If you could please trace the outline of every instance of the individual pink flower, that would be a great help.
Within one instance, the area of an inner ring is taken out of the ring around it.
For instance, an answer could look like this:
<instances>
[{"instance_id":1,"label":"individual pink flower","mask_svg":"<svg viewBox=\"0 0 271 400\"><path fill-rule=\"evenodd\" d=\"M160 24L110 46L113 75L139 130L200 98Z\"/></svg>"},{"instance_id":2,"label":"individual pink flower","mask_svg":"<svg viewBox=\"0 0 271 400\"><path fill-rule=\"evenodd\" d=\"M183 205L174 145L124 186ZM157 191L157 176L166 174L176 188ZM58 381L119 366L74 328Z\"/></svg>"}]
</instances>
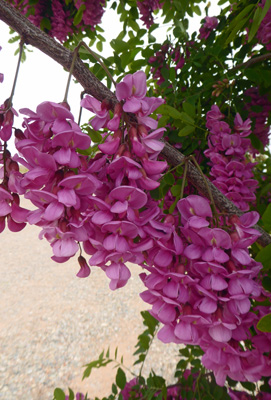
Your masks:
<instances>
[{"instance_id":1,"label":"individual pink flower","mask_svg":"<svg viewBox=\"0 0 271 400\"><path fill-rule=\"evenodd\" d=\"M146 82L146 76L143 71L139 71L133 74L129 74L124 77L123 81L117 84L116 89L116 96L119 101L125 100L123 107L124 112L130 112L137 113L141 108L141 104L142 104L141 100L145 98L146 93L147 89Z\"/></svg>"},{"instance_id":2,"label":"individual pink flower","mask_svg":"<svg viewBox=\"0 0 271 400\"><path fill-rule=\"evenodd\" d=\"M205 18L205 22L199 31L200 31L200 39L207 39L212 31L216 28L218 24L218 20L216 17L212 17L206 16Z\"/></svg>"},{"instance_id":3,"label":"individual pink flower","mask_svg":"<svg viewBox=\"0 0 271 400\"><path fill-rule=\"evenodd\" d=\"M107 107L105 103L102 103L96 99L88 95L86 95L81 101L81 107L85 108L90 111L96 114L96 116L91 120L91 124L95 130L99 130L101 128L105 127L108 122L110 119L109 112Z\"/></svg>"},{"instance_id":4,"label":"individual pink flower","mask_svg":"<svg viewBox=\"0 0 271 400\"><path fill-rule=\"evenodd\" d=\"M11 138L12 132L12 128L13 124L14 116L18 116L17 112L11 107L9 107L9 99L7 99L4 104L0 107L0 137L3 141L7 141Z\"/></svg>"},{"instance_id":5,"label":"individual pink flower","mask_svg":"<svg viewBox=\"0 0 271 400\"><path fill-rule=\"evenodd\" d=\"M89 276L91 271L84 257L80 255L78 258L79 266L80 264L80 269L78 273L75 275L81 278L85 278Z\"/></svg>"}]
</instances>

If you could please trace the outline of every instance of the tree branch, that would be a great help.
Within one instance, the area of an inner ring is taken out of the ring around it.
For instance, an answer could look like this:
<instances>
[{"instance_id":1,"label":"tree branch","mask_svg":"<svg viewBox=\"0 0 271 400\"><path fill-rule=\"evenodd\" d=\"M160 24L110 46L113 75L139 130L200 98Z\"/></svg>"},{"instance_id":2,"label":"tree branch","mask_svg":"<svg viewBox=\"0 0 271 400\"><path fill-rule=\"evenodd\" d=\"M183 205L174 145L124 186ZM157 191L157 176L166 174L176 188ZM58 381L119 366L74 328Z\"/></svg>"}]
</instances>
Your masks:
<instances>
[{"instance_id":1,"label":"tree branch","mask_svg":"<svg viewBox=\"0 0 271 400\"><path fill-rule=\"evenodd\" d=\"M4 0L0 0L0 19L8 25L22 37L26 44L30 44L44 53L68 70L69 70L72 62L73 54L67 49L50 37L45 33L35 26L25 17ZM115 95L93 75L80 59L77 59L74 66L73 75L82 86L86 92L100 101L106 99L112 104L112 109L117 102ZM229 214L243 215L242 211L238 208L230 201L208 180L209 187L213 195L216 206L222 212L226 212ZM190 161L188 167L187 176L192 185L196 187L200 192L208 198L208 192L200 174ZM173 166L177 166L184 161L185 156L167 142L165 144L162 154L169 164ZM259 226L254 227L263 234L258 240L259 245L265 246L271 242L271 237Z\"/></svg>"},{"instance_id":2,"label":"tree branch","mask_svg":"<svg viewBox=\"0 0 271 400\"><path fill-rule=\"evenodd\" d=\"M243 69L251 67L250 66L263 61L271 58L271 53L267 53L250 59L247 61L240 64L238 64L234 67L229 70L228 72L230 73L235 71L239 69Z\"/></svg>"},{"instance_id":3,"label":"tree branch","mask_svg":"<svg viewBox=\"0 0 271 400\"><path fill-rule=\"evenodd\" d=\"M25 44L29 44L35 47L53 59L67 70L69 71L71 66L73 56L72 52L64 47L34 25L16 9L4 0L0 0L0 19L8 25L21 36L25 43ZM93 75L79 58L75 62L73 74L77 81L81 84L85 91L100 101L106 98L115 104L117 101L113 93Z\"/></svg>"}]
</instances>

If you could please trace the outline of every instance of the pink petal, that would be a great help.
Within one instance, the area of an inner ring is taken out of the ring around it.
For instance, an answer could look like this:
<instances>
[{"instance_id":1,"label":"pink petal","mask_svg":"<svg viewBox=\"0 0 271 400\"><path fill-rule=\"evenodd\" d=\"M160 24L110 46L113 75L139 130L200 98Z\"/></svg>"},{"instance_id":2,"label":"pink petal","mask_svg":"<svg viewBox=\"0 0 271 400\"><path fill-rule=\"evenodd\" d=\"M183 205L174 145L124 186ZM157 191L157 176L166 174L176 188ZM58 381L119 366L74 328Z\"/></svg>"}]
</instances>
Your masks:
<instances>
[{"instance_id":1,"label":"pink petal","mask_svg":"<svg viewBox=\"0 0 271 400\"><path fill-rule=\"evenodd\" d=\"M212 338L213 339L218 342L227 342L231 339L232 335L232 331L221 324L218 325L213 327L210 327L208 332Z\"/></svg>"},{"instance_id":2,"label":"pink petal","mask_svg":"<svg viewBox=\"0 0 271 400\"><path fill-rule=\"evenodd\" d=\"M43 218L48 221L53 221L57 220L61 217L65 210L64 205L56 201L51 203L47 206L47 207L44 213Z\"/></svg>"},{"instance_id":3,"label":"pink petal","mask_svg":"<svg viewBox=\"0 0 271 400\"><path fill-rule=\"evenodd\" d=\"M79 247L78 245L73 239L69 238L70 239L63 240L65 239L57 240L51 245L53 249L53 252L56 257L70 257L74 256L77 251L78 251Z\"/></svg>"},{"instance_id":4,"label":"pink petal","mask_svg":"<svg viewBox=\"0 0 271 400\"><path fill-rule=\"evenodd\" d=\"M72 189L62 189L58 191L57 196L59 203L61 203L65 205L67 207L71 207L76 205L77 201L76 195L74 190Z\"/></svg>"}]
</instances>

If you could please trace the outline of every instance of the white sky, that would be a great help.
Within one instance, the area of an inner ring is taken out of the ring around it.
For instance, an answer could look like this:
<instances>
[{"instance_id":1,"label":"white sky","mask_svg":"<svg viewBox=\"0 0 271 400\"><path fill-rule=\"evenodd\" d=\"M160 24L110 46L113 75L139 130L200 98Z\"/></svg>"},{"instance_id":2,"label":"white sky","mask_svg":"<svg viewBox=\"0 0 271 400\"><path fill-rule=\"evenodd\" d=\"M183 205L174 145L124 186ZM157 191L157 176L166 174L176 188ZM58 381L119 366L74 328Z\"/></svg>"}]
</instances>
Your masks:
<instances>
[{"instance_id":1,"label":"white sky","mask_svg":"<svg viewBox=\"0 0 271 400\"><path fill-rule=\"evenodd\" d=\"M29 108L35 112L37 105L44 101L62 102L64 96L68 74L62 67L38 50L30 46L26 46L34 52L27 52L27 60L21 65L17 84L13 101L13 106L17 111L22 108ZM14 53L19 43L9 45L8 40L10 38L8 26L0 20L0 46L2 46L0 53L0 72L4 74L4 82L0 84L0 105L9 97L17 64L17 57ZM108 10L104 13L102 26L105 31L103 35L107 41L104 46L104 50L102 54L105 57L111 55L111 48L109 44L110 40L117 36L120 31L120 24L111 22L119 18L117 17L113 10ZM80 94L82 90L81 85L71 82L68 100L72 111L77 121L80 105ZM204 17L199 17L195 16L190 23L190 31L198 30L200 25L200 20ZM166 28L154 30L154 32L160 43L166 38ZM217 0L214 0L208 15L213 16L219 14L220 9L217 5ZM22 117L14 124L20 128ZM82 122L87 122L89 113L83 117ZM10 150L13 151L10 145L9 146Z\"/></svg>"}]
</instances>

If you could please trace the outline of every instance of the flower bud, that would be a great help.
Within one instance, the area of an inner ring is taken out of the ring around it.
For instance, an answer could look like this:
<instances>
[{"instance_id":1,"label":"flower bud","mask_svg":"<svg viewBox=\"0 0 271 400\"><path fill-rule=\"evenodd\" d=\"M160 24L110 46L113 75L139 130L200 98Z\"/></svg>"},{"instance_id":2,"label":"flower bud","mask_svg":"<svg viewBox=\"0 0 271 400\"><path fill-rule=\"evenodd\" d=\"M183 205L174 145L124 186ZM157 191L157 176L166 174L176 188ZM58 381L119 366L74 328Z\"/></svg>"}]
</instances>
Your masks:
<instances>
[{"instance_id":1,"label":"flower bud","mask_svg":"<svg viewBox=\"0 0 271 400\"><path fill-rule=\"evenodd\" d=\"M82 256L80 255L78 258L79 266L80 264L80 269L78 273L75 275L81 278L85 278L89 276L91 271L87 263L86 259Z\"/></svg>"}]
</instances>

